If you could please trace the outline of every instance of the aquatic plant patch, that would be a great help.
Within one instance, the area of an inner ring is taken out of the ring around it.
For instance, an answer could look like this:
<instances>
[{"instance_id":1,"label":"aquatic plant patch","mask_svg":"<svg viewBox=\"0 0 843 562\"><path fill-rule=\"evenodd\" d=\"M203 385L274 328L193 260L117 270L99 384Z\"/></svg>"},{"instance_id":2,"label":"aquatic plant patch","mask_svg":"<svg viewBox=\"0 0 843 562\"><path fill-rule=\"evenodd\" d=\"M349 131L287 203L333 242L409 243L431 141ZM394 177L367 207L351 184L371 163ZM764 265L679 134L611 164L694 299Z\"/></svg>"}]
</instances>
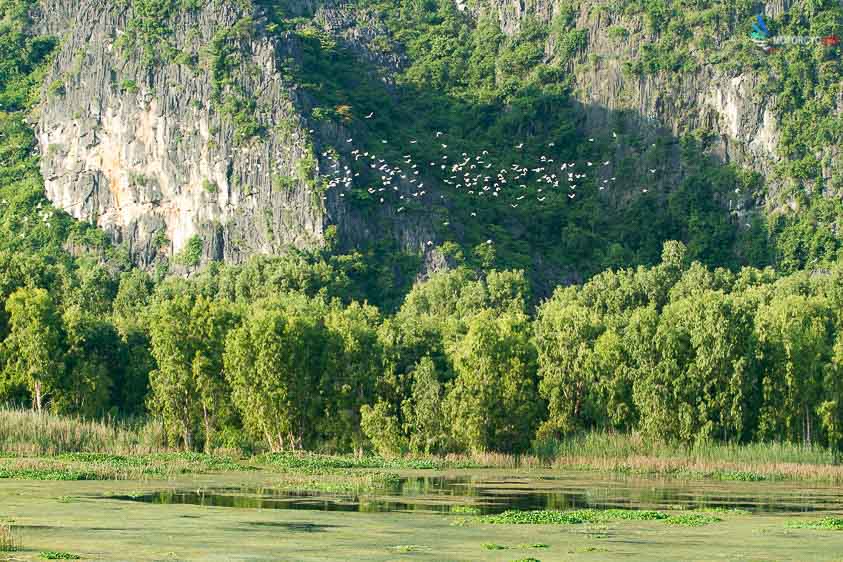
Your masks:
<instances>
[{"instance_id":1,"label":"aquatic plant patch","mask_svg":"<svg viewBox=\"0 0 843 562\"><path fill-rule=\"evenodd\" d=\"M712 515L699 513L672 515L659 511L647 510L599 509L584 509L571 511L537 510L531 511L509 510L497 515L486 516L481 519L483 523L498 524L554 524L558 525L592 523L601 523L619 521L660 521L674 525L699 526L722 521L717 517Z\"/></svg>"}]
</instances>

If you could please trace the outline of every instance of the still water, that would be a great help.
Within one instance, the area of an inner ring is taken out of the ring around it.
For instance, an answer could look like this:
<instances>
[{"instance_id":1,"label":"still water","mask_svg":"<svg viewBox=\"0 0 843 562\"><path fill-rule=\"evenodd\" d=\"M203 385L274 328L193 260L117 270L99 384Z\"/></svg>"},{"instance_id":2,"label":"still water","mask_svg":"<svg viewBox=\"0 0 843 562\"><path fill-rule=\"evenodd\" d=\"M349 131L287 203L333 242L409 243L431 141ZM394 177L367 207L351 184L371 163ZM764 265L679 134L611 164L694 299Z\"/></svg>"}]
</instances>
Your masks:
<instances>
[{"instance_id":1,"label":"still water","mask_svg":"<svg viewBox=\"0 0 843 562\"><path fill-rule=\"evenodd\" d=\"M473 513L492 514L508 510L607 508L644 509L688 509L711 508L741 509L761 513L787 513L837 511L843 510L843 490L830 487L779 485L772 483L713 483L693 481L629 479L595 481L579 477L504 477L439 476L403 478L374 492L363 494L343 494L247 487L212 487L193 489L171 489L139 494L111 496L107 499L162 504L184 504L219 507L265 509L298 509L327 511L380 512L404 511L463 514L468 506Z\"/></svg>"}]
</instances>

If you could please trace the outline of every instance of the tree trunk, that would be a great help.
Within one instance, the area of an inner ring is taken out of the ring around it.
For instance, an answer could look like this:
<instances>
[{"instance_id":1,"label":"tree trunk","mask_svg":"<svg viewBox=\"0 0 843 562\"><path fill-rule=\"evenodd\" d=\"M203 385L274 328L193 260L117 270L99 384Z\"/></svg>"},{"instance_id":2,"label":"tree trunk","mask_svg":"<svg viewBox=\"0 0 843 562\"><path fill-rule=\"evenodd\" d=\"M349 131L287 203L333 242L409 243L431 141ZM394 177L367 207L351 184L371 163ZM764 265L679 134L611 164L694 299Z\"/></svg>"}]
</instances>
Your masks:
<instances>
[{"instance_id":1,"label":"tree trunk","mask_svg":"<svg viewBox=\"0 0 843 562\"><path fill-rule=\"evenodd\" d=\"M188 423L183 422L183 439L186 452L187 451L193 451L193 436Z\"/></svg>"},{"instance_id":2,"label":"tree trunk","mask_svg":"<svg viewBox=\"0 0 843 562\"><path fill-rule=\"evenodd\" d=\"M36 411L40 414L42 411L42 384L40 381L36 380L34 384L34 403Z\"/></svg>"},{"instance_id":3,"label":"tree trunk","mask_svg":"<svg viewBox=\"0 0 843 562\"><path fill-rule=\"evenodd\" d=\"M802 425L803 441L803 445L807 444L807 407L803 405L803 421Z\"/></svg>"},{"instance_id":4,"label":"tree trunk","mask_svg":"<svg viewBox=\"0 0 843 562\"><path fill-rule=\"evenodd\" d=\"M203 419L204 423L205 435L204 451L209 454L211 446L212 430L212 422L211 417L208 412L207 408L203 403Z\"/></svg>"},{"instance_id":5,"label":"tree trunk","mask_svg":"<svg viewBox=\"0 0 843 562\"><path fill-rule=\"evenodd\" d=\"M812 431L811 422L810 409L806 404L805 409L806 420L807 434L807 443L810 447L812 440Z\"/></svg>"}]
</instances>

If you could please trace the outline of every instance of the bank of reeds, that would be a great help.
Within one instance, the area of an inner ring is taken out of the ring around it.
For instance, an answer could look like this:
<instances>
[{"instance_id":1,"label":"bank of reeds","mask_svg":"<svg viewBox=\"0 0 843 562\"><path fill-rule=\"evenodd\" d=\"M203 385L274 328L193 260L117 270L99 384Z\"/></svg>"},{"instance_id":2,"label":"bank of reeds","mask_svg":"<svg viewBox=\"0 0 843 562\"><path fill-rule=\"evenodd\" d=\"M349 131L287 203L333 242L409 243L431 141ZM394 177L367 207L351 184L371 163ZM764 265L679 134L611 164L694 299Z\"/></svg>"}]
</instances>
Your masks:
<instances>
[{"instance_id":1,"label":"bank of reeds","mask_svg":"<svg viewBox=\"0 0 843 562\"><path fill-rule=\"evenodd\" d=\"M0 409L0 451L6 455L25 456L47 456L75 452L121 454L126 455L144 454L163 451L163 430L160 424L152 422L140 422L90 421L72 417L65 417L19 409Z\"/></svg>"},{"instance_id":2,"label":"bank of reeds","mask_svg":"<svg viewBox=\"0 0 843 562\"><path fill-rule=\"evenodd\" d=\"M247 461L237 460L238 452L230 451L229 455L167 452L160 422L138 422L92 421L12 409L0 409L0 456L17 457L0 462L0 477L88 479L154 477L189 472L242 469L249 465L259 465L286 472L315 474L346 469L435 470L466 468L545 468L595 470L608 472L749 481L772 480L812 480L843 483L843 466L838 466L834 453L821 447L776 443L734 444L722 443L705 443L692 446L650 441L637 434L591 432L560 440L537 442L530 454L517 456L495 452L387 459L374 456L326 455L307 453L262 454Z\"/></svg>"},{"instance_id":3,"label":"bank of reeds","mask_svg":"<svg viewBox=\"0 0 843 562\"><path fill-rule=\"evenodd\" d=\"M0 552L13 552L18 550L21 548L21 544L10 524L0 523Z\"/></svg>"},{"instance_id":4,"label":"bank of reeds","mask_svg":"<svg viewBox=\"0 0 843 562\"><path fill-rule=\"evenodd\" d=\"M843 466L839 466L832 451L820 447L781 443L732 444L728 443L702 443L691 446L649 441L636 434L613 434L593 432L564 440L541 443L536 446L539 456L554 468L577 468L636 474L653 474L694 478L709 478L725 480L759 481L764 480L819 480L843 484Z\"/></svg>"}]
</instances>

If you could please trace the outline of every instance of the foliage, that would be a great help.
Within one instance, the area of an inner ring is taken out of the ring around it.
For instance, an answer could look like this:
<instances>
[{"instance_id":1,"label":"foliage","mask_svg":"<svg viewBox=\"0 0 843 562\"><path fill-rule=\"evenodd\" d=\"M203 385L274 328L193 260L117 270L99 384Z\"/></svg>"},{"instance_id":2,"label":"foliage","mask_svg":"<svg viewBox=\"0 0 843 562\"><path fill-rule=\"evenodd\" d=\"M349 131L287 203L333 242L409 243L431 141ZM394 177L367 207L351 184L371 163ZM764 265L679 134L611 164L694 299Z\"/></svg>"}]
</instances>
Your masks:
<instances>
[{"instance_id":1,"label":"foliage","mask_svg":"<svg viewBox=\"0 0 843 562\"><path fill-rule=\"evenodd\" d=\"M204 435L205 450L210 450L216 432L231 415L230 390L222 373L223 361L222 353L228 331L233 329L238 320L237 313L230 304L223 302L211 302L201 297L194 299L187 295L181 295L173 299L160 302L151 308L149 315L151 351L158 368L150 373L150 407L162 416L172 444L182 443L188 451L196 446L194 435Z\"/></svg>"},{"instance_id":2,"label":"foliage","mask_svg":"<svg viewBox=\"0 0 843 562\"><path fill-rule=\"evenodd\" d=\"M305 429L304 418L318 412L317 396L313 393L321 372L316 370L324 367L323 361L309 362L306 358L322 349L321 328L311 317L291 317L267 307L252 314L245 325L233 332L226 354L226 374L232 389L232 399L243 414L246 428L257 434L263 434L273 450L283 450L286 441L292 447L300 446Z\"/></svg>"},{"instance_id":3,"label":"foliage","mask_svg":"<svg viewBox=\"0 0 843 562\"><path fill-rule=\"evenodd\" d=\"M535 372L535 353L530 343L529 324L526 317L518 315L497 316L491 311L484 311L477 314L468 324L468 332L453 351L453 362L456 375L443 407L451 419L454 438L467 449L474 452L493 450L516 452L524 451L529 444L528 436L532 434L540 413L541 406L536 393Z\"/></svg>"},{"instance_id":4,"label":"foliage","mask_svg":"<svg viewBox=\"0 0 843 562\"><path fill-rule=\"evenodd\" d=\"M482 521L486 523L499 524L570 524L593 523L628 520L645 521L658 520L669 521L671 516L659 511L611 509L602 510L590 509L570 511L539 510L531 511L509 510L497 515L483 517Z\"/></svg>"},{"instance_id":5,"label":"foliage","mask_svg":"<svg viewBox=\"0 0 843 562\"><path fill-rule=\"evenodd\" d=\"M165 443L160 424L150 421L90 421L71 416L43 413L39 414L30 410L14 409L2 409L0 413L0 452L23 457L32 457L73 453L111 453L117 455L145 454L163 449Z\"/></svg>"},{"instance_id":6,"label":"foliage","mask_svg":"<svg viewBox=\"0 0 843 562\"><path fill-rule=\"evenodd\" d=\"M202 238L197 235L195 235L188 239L184 247L179 253L174 256L174 261L175 263L189 267L193 267L198 266L202 258L203 244Z\"/></svg>"},{"instance_id":7,"label":"foliage","mask_svg":"<svg viewBox=\"0 0 843 562\"><path fill-rule=\"evenodd\" d=\"M713 515L705 514L682 514L678 515L674 515L665 520L665 523L672 525L697 527L698 526L703 526L721 521L723 520Z\"/></svg>"},{"instance_id":8,"label":"foliage","mask_svg":"<svg viewBox=\"0 0 843 562\"><path fill-rule=\"evenodd\" d=\"M81 558L80 556L75 554L61 551L44 551L39 554L39 558L50 560L77 560Z\"/></svg>"},{"instance_id":9,"label":"foliage","mask_svg":"<svg viewBox=\"0 0 843 562\"><path fill-rule=\"evenodd\" d=\"M385 402L379 401L372 407L364 404L361 409L361 428L371 442L375 450L381 455L388 457L394 457L403 454L407 449L406 438L402 435L394 415L390 411L389 405Z\"/></svg>"},{"instance_id":10,"label":"foliage","mask_svg":"<svg viewBox=\"0 0 843 562\"><path fill-rule=\"evenodd\" d=\"M796 521L788 523L788 527L793 528L825 530L832 530L836 531L843 530L843 518L831 516L807 522L803 521Z\"/></svg>"},{"instance_id":11,"label":"foliage","mask_svg":"<svg viewBox=\"0 0 843 562\"><path fill-rule=\"evenodd\" d=\"M687 514L671 515L658 511L611 509L600 510L592 509L585 509L574 511L553 511L549 510L529 511L508 510L498 515L487 516L482 518L482 522L494 524L564 524L601 523L619 521L661 521L669 525L692 526L702 526L721 521L718 517L706 514Z\"/></svg>"},{"instance_id":12,"label":"foliage","mask_svg":"<svg viewBox=\"0 0 843 562\"><path fill-rule=\"evenodd\" d=\"M278 18L277 28L301 41L301 59L288 61L290 76L319 101L313 118L320 121L333 118L322 108L348 106L356 119L345 124L354 134L356 148L374 150L395 161L407 152L420 162L440 157L439 143L429 132L444 129L454 150L475 154L485 151L503 167L543 157L559 161L597 157L600 148L577 134L569 68L587 45L587 31L575 28L573 16L561 14L549 24L527 15L513 35L505 35L493 18L482 16L476 20L447 0L435 0L421 5L411 1L389 2L365 0L358 9L377 13L386 26L387 42L407 58L407 68L397 74L395 88L385 87L376 67L360 72L360 61L342 43L305 18ZM765 232L740 233L718 199L745 185L747 179L735 169L715 165L693 139L682 139L682 184L670 195L671 205L649 198L636 198L623 206L607 201L590 182L572 207L566 193L550 190L542 206L527 200L513 208L506 197L484 202L460 189L446 189L449 205L430 209L432 213L449 217L449 224L461 224L459 236L445 228L440 233L446 240L484 251L470 254L472 266L526 269L534 288L547 294L564 270L588 276L606 266L657 261L661 243L668 238L686 240L693 258L716 264L766 263L766 253L747 249L766 244ZM494 258L490 263L485 241L489 238L488 224L503 225L494 229ZM360 186L350 199L365 206L373 200ZM376 179L368 168L351 163L363 182ZM629 176L629 187L636 183L633 167L623 163L620 176ZM543 263L552 263L555 273L534 266L538 255ZM527 141L523 151L512 151L518 140ZM656 158L657 149L638 156ZM646 221L648 230L632 227ZM379 143L389 137L388 147ZM361 118L374 112L372 120Z\"/></svg>"},{"instance_id":13,"label":"foliage","mask_svg":"<svg viewBox=\"0 0 843 562\"><path fill-rule=\"evenodd\" d=\"M238 71L244 63L246 48L245 44L251 36L253 23L249 17L243 17L230 27L222 28L216 32L207 48L207 57L212 79L212 99L223 114L229 117L234 129L234 140L236 144L247 142L263 134L263 127L258 121L256 115L257 106L256 101L245 93L238 79Z\"/></svg>"},{"instance_id":14,"label":"foliage","mask_svg":"<svg viewBox=\"0 0 843 562\"><path fill-rule=\"evenodd\" d=\"M4 343L3 354L8 358L6 362L6 384L11 385L19 384L27 388L32 396L34 410L42 411L46 397L59 387L61 378L62 352L61 337L59 321L55 306L48 292L43 289L22 289L13 292L6 302L6 309L10 319L10 332Z\"/></svg>"}]
</instances>

